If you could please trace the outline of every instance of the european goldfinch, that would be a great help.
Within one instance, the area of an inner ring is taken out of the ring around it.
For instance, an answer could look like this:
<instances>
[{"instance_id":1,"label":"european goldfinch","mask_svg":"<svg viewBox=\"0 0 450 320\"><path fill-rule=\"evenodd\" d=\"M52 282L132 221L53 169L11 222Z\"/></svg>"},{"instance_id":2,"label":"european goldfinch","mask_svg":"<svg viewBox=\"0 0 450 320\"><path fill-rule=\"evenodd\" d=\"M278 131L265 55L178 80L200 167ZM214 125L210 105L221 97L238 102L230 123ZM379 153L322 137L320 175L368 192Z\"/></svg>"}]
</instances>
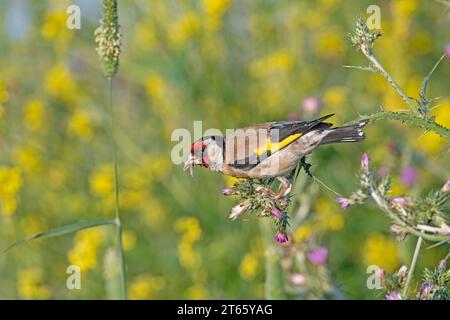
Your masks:
<instances>
[{"instance_id":1,"label":"european goldfinch","mask_svg":"<svg viewBox=\"0 0 450 320\"><path fill-rule=\"evenodd\" d=\"M291 184L285 176L295 169L301 159L320 145L344 142L357 142L366 139L362 128L369 122L364 120L355 124L333 128L331 123L322 122L335 114L330 114L315 120L307 121L283 121L258 124L236 130L227 136L205 136L191 144L190 155L184 166L184 170L189 170L192 176L194 166L198 165L213 171L222 172L223 174L239 178L276 178L282 183L282 188L276 196L278 198L285 196L290 192Z\"/></svg>"}]
</instances>

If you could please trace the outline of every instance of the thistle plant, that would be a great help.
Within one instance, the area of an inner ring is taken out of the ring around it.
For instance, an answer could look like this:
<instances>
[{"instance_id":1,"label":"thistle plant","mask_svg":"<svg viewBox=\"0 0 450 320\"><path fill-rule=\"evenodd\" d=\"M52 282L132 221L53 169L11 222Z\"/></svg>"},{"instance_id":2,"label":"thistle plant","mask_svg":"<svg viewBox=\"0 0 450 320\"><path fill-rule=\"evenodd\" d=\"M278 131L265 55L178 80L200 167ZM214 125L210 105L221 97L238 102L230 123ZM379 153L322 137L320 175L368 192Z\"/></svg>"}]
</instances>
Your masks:
<instances>
[{"instance_id":1,"label":"thistle plant","mask_svg":"<svg viewBox=\"0 0 450 320\"><path fill-rule=\"evenodd\" d=\"M240 203L232 208L229 217L230 219L234 220L240 215L245 212L256 214L259 217L272 217L274 227L277 231L275 238L276 242L281 244L288 241L288 237L286 229L288 225L289 215L288 217L287 209L289 205L289 199L281 198L275 200L274 193L269 186L270 186L273 181L272 179L262 180L261 179L255 180L247 179L236 182L232 188L222 188L222 194L227 196L232 195L236 196Z\"/></svg>"},{"instance_id":2,"label":"thistle plant","mask_svg":"<svg viewBox=\"0 0 450 320\"><path fill-rule=\"evenodd\" d=\"M422 275L422 283L412 292L410 296L418 300L448 300L449 298L448 286L450 282L450 271L447 267L447 261L444 259L439 262L438 266L433 269L425 268ZM378 269L376 275L380 282L382 291L386 292L385 299L388 300L402 300L408 297L400 292L404 292L410 272L406 266L403 266L392 274L388 274L382 269Z\"/></svg>"},{"instance_id":3,"label":"thistle plant","mask_svg":"<svg viewBox=\"0 0 450 320\"><path fill-rule=\"evenodd\" d=\"M350 40L355 47L362 52L365 57L369 60L369 66L345 66L345 67L354 69L379 73L387 80L403 100L410 110L410 112L388 112L383 110L372 114L361 116L361 118L373 121L386 120L395 120L403 122L407 122L420 127L424 129L433 131L444 138L450 139L450 129L446 128L435 122L434 117L429 115L431 103L437 99L427 99L427 90L430 79L433 73L446 56L446 52L441 56L423 80L417 98L409 97L390 74L386 70L376 56L373 49L376 41L382 35L380 31L371 32L364 21L362 17L358 17L354 30L349 35Z\"/></svg>"},{"instance_id":4,"label":"thistle plant","mask_svg":"<svg viewBox=\"0 0 450 320\"><path fill-rule=\"evenodd\" d=\"M376 179L369 167L368 155L363 155L360 179L360 189L347 198L341 197L337 199L344 210L354 204L362 204L370 196L375 202L388 216L392 220L391 231L395 233L399 240L403 239L408 233L418 237L409 271L401 294L405 299L408 295L409 285L413 275L423 240L434 241L444 243L450 241L450 228L447 224L444 208L449 197L449 184L448 180L441 189L430 193L426 196L420 198L404 197L393 197L389 195L390 187L390 180L389 175L381 179ZM409 108L411 112L390 112L382 111L361 117L365 119L374 121L381 120L397 120L414 124L428 131L433 131L445 139L450 139L450 130L436 123L434 117L429 115L431 102L435 99L427 99L427 89L431 76L445 57L446 53L441 56L423 80L419 91L418 98L409 97L382 65L375 55L373 49L375 41L382 35L379 31L371 32L361 17L359 17L353 31L349 36L353 45L357 47L369 61L370 65L366 67L356 66L345 66L351 68L380 73L391 85ZM401 293L393 291L391 298L399 297Z\"/></svg>"},{"instance_id":5,"label":"thistle plant","mask_svg":"<svg viewBox=\"0 0 450 320\"><path fill-rule=\"evenodd\" d=\"M450 241L450 228L448 224L448 217L446 213L447 207L447 203L450 198L450 181L445 182L442 188L431 192L424 196L420 197L391 195L390 184L390 178L389 174L379 179L370 168L370 160L367 154L363 154L361 161L360 188L348 197L340 197L336 199L344 210L356 204L364 204L369 198L373 199L376 205L385 213L392 223L390 229L399 241L403 240L408 234L419 237L418 239L409 271L405 279L405 283L400 287L403 289L402 296L407 298L408 292L408 287L411 281L423 240L434 242L444 243Z\"/></svg>"}]
</instances>

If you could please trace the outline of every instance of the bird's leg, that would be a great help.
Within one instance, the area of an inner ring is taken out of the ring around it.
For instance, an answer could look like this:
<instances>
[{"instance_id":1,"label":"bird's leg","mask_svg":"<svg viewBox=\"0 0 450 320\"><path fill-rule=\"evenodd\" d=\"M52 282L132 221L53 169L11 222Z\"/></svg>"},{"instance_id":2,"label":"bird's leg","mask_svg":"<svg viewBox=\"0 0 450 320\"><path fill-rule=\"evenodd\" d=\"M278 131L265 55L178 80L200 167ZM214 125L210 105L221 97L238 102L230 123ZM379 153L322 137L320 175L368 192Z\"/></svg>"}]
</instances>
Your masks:
<instances>
[{"instance_id":1,"label":"bird's leg","mask_svg":"<svg viewBox=\"0 0 450 320\"><path fill-rule=\"evenodd\" d=\"M292 185L288 179L284 177L277 177L278 181L280 181L281 185L281 187L279 191L275 196L274 199L276 199L276 200L281 198L284 197L290 193Z\"/></svg>"}]
</instances>

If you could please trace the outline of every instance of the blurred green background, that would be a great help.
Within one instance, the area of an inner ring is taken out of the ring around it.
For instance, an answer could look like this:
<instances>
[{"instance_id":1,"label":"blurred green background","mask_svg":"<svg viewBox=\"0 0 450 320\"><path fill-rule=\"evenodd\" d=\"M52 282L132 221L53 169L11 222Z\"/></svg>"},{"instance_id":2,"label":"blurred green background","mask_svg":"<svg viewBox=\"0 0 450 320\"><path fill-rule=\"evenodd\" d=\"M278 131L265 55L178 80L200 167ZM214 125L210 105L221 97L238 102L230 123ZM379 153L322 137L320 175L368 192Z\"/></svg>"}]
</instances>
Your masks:
<instances>
[{"instance_id":1,"label":"blurred green background","mask_svg":"<svg viewBox=\"0 0 450 320\"><path fill-rule=\"evenodd\" d=\"M378 109L403 110L407 107L385 80L378 74L343 68L343 65L367 65L365 58L350 45L347 35L352 29L358 13L364 15L369 4L380 5L383 36L375 44L375 52L382 63L409 95L417 97L421 81L444 51L449 42L450 18L445 6L439 2L411 0L375 1L320 0L316 1L228 0L176 1L170 0L118 1L123 44L119 73L114 82L114 105L118 126L116 134L119 150L121 199L128 278L128 292L131 299L161 299L264 298L264 246L258 221L253 215L233 222L226 217L235 200L220 196L220 187L232 184L232 180L200 168L192 179L171 161L171 133L177 128L193 129L193 120L203 120L203 128L236 128L253 123L286 119L308 119L324 114L335 113L334 122L341 124ZM101 0L65 1L1 0L0 8L0 249L25 235L67 224L115 216L105 80L100 71L93 34L101 15ZM334 194L302 175L303 191L295 196L305 203L301 222L291 235L300 250L313 242L328 248L327 274L345 298L368 299L381 297L366 286L366 266L377 265L391 271L410 262L414 244L410 239L399 243L389 233L389 221L372 205L357 206L344 212L335 201ZM105 273L110 268L107 251L114 245L114 228L100 227L57 238L28 242L0 256L0 298L43 299L111 298ZM310 159L313 173L339 193L348 194L358 186L359 158L363 152L369 152L374 166L392 174L395 194L421 195L450 178L448 142L431 133L397 122L378 122L367 127L367 140L359 144L343 144L318 148ZM430 97L442 96L433 112L440 124L450 127L449 62L447 58L431 78ZM67 290L66 285L66 267L75 263L82 268L82 290ZM81 30L66 29L66 7L77 3L81 9ZM432 266L447 253L442 247L424 251L418 267Z\"/></svg>"}]
</instances>

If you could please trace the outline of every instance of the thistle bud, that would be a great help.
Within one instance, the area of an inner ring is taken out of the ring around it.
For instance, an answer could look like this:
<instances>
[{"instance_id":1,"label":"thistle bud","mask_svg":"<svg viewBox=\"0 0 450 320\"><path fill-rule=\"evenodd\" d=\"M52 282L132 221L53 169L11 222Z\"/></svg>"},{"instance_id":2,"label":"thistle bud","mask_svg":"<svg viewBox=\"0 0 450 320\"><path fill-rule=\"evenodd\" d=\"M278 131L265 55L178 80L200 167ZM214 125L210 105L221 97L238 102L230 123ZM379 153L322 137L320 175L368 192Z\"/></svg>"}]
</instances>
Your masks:
<instances>
[{"instance_id":1,"label":"thistle bud","mask_svg":"<svg viewBox=\"0 0 450 320\"><path fill-rule=\"evenodd\" d=\"M276 218L281 219L283 216L283 214L278 208L274 207L271 210L271 214Z\"/></svg>"},{"instance_id":2,"label":"thistle bud","mask_svg":"<svg viewBox=\"0 0 450 320\"><path fill-rule=\"evenodd\" d=\"M281 231L278 231L275 237L276 242L280 244L286 243L289 239L286 233Z\"/></svg>"},{"instance_id":3,"label":"thistle bud","mask_svg":"<svg viewBox=\"0 0 450 320\"><path fill-rule=\"evenodd\" d=\"M438 265L438 268L442 270L445 270L447 265L447 263L445 259L444 259L440 260L440 261Z\"/></svg>"},{"instance_id":4,"label":"thistle bud","mask_svg":"<svg viewBox=\"0 0 450 320\"><path fill-rule=\"evenodd\" d=\"M338 197L336 200L340 205L342 209L347 209L351 206L351 202L350 199L343 197Z\"/></svg>"},{"instance_id":5,"label":"thistle bud","mask_svg":"<svg viewBox=\"0 0 450 320\"><path fill-rule=\"evenodd\" d=\"M422 283L422 284L420 289L416 296L418 300L428 300L432 291L433 288L431 284L427 282Z\"/></svg>"},{"instance_id":6,"label":"thistle bud","mask_svg":"<svg viewBox=\"0 0 450 320\"><path fill-rule=\"evenodd\" d=\"M365 170L368 170L369 169L370 159L367 153L364 153L361 158L361 168Z\"/></svg>"},{"instance_id":7,"label":"thistle bud","mask_svg":"<svg viewBox=\"0 0 450 320\"><path fill-rule=\"evenodd\" d=\"M385 298L387 300L402 300L401 294L398 292L392 292L388 294Z\"/></svg>"},{"instance_id":8,"label":"thistle bud","mask_svg":"<svg viewBox=\"0 0 450 320\"><path fill-rule=\"evenodd\" d=\"M234 190L231 188L222 188L221 190L221 194L225 196L229 196L234 194Z\"/></svg>"}]
</instances>

